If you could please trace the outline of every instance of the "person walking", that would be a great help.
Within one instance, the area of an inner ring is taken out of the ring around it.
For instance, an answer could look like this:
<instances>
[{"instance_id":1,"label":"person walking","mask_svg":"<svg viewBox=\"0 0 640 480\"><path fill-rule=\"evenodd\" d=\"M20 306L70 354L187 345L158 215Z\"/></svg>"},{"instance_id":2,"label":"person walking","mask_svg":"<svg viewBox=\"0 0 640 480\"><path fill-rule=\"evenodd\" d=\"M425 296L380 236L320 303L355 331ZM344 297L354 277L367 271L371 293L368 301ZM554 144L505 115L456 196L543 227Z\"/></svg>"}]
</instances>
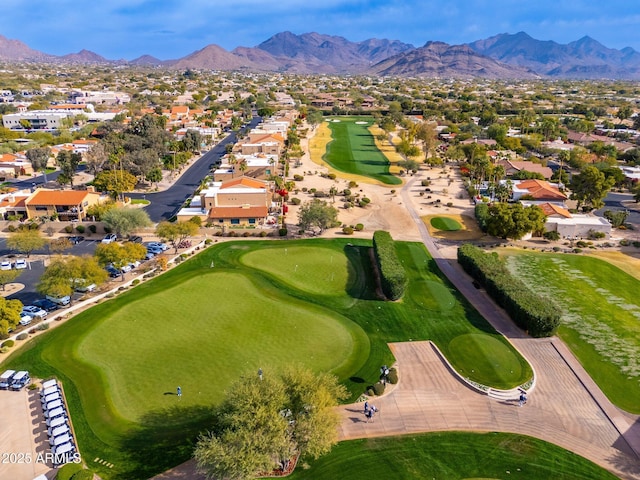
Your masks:
<instances>
[{"instance_id":1,"label":"person walking","mask_svg":"<svg viewBox=\"0 0 640 480\"><path fill-rule=\"evenodd\" d=\"M519 407L522 407L526 402L526 397L524 393L521 393L519 399Z\"/></svg>"},{"instance_id":2,"label":"person walking","mask_svg":"<svg viewBox=\"0 0 640 480\"><path fill-rule=\"evenodd\" d=\"M177 389L177 396L180 397L182 396L182 391L180 386L178 386Z\"/></svg>"},{"instance_id":3,"label":"person walking","mask_svg":"<svg viewBox=\"0 0 640 480\"><path fill-rule=\"evenodd\" d=\"M364 414L367 415L369 410L369 406L368 401L365 401L364 406Z\"/></svg>"}]
</instances>

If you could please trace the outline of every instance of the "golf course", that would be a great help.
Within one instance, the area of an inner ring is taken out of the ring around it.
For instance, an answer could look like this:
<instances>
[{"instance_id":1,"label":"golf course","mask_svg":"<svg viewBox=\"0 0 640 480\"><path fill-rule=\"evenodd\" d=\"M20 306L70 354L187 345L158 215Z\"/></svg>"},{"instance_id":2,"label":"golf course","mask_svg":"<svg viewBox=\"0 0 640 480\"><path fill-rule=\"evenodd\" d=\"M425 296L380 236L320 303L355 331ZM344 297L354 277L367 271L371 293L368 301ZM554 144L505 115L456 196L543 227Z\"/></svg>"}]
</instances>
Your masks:
<instances>
[{"instance_id":1,"label":"golf course","mask_svg":"<svg viewBox=\"0 0 640 480\"><path fill-rule=\"evenodd\" d=\"M335 118L328 118L328 125L331 131L331 139L326 148L326 152L323 158L332 168L345 173L358 175L370 178L387 185L402 185L402 180L389 172L390 163L386 156L377 148L374 138L369 129L373 121L373 117L345 117Z\"/></svg>"},{"instance_id":2,"label":"golf course","mask_svg":"<svg viewBox=\"0 0 640 480\"><path fill-rule=\"evenodd\" d=\"M333 372L345 385L355 400L378 379L380 365L394 363L387 343L429 339L434 341L460 374L476 382L499 388L512 388L528 381L533 373L525 360L472 308L443 277L421 243L396 242L396 248L410 281L402 302L379 301L370 259L371 240L321 240L228 242L213 246L166 272L95 306L31 341L10 357L3 367L28 368L33 377L62 379L82 457L97 460L89 463L104 479L147 478L190 458L197 435L212 426L212 406L220 402L227 387L241 375L256 375L259 368L267 375L284 364L299 363L317 371ZM183 396L174 394L180 385Z\"/></svg>"},{"instance_id":3,"label":"golf course","mask_svg":"<svg viewBox=\"0 0 640 480\"><path fill-rule=\"evenodd\" d=\"M640 288L640 281L608 262L590 256L542 253L509 249L505 254L509 268L520 278L538 291L552 298L562 309L561 325L558 332L611 402L630 413L640 414L640 367L637 362L640 349L640 303L637 294Z\"/></svg>"}]
</instances>

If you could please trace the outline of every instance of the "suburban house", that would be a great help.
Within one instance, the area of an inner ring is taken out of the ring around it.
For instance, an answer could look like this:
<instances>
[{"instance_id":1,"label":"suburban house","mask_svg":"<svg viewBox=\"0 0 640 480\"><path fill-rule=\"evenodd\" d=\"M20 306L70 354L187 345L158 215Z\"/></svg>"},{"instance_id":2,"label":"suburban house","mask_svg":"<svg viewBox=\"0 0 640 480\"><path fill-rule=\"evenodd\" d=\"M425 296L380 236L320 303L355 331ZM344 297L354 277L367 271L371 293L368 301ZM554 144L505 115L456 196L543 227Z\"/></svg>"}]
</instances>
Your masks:
<instances>
[{"instance_id":1,"label":"suburban house","mask_svg":"<svg viewBox=\"0 0 640 480\"><path fill-rule=\"evenodd\" d=\"M33 193L29 190L17 190L8 193L0 194L0 214L3 221L13 217L18 218L27 218L25 203L26 199L30 197Z\"/></svg>"},{"instance_id":2,"label":"suburban house","mask_svg":"<svg viewBox=\"0 0 640 480\"><path fill-rule=\"evenodd\" d=\"M598 216L586 214L572 214L564 208L551 203L537 204L543 211L547 217L545 224L545 231L556 231L563 238L571 239L588 238L591 232L600 232L605 234L605 238L609 238L612 230L612 225L605 219Z\"/></svg>"},{"instance_id":3,"label":"suburban house","mask_svg":"<svg viewBox=\"0 0 640 480\"><path fill-rule=\"evenodd\" d=\"M32 219L45 216L50 217L56 217L62 221L83 221L87 219L87 209L91 206L102 202L105 199L98 193L87 190L58 190L36 189L34 193L24 201L27 218Z\"/></svg>"},{"instance_id":4,"label":"suburban house","mask_svg":"<svg viewBox=\"0 0 640 480\"><path fill-rule=\"evenodd\" d=\"M564 203L568 198L559 188L557 184L552 184L546 181L535 179L528 179L530 180L513 181L512 192L512 200L517 201L521 199L525 199L543 203L548 202L564 207Z\"/></svg>"},{"instance_id":5,"label":"suburban house","mask_svg":"<svg viewBox=\"0 0 640 480\"><path fill-rule=\"evenodd\" d=\"M521 171L526 171L540 174L547 180L551 178L553 172L550 168L534 162L528 161L520 161L508 159L501 159L496 162L496 165L501 165L505 170L506 175L509 176L513 175Z\"/></svg>"},{"instance_id":6,"label":"suburban house","mask_svg":"<svg viewBox=\"0 0 640 480\"><path fill-rule=\"evenodd\" d=\"M31 163L23 156L5 153L6 154L0 154L0 177L11 178L16 178L21 175L32 175L34 171Z\"/></svg>"},{"instance_id":7,"label":"suburban house","mask_svg":"<svg viewBox=\"0 0 640 480\"><path fill-rule=\"evenodd\" d=\"M256 226L265 224L269 211L272 206L271 200L272 196L268 182L243 176L223 182L213 182L197 196L192 199L190 207L181 209L177 215L179 221L186 221L196 215L214 226L227 227Z\"/></svg>"}]
</instances>

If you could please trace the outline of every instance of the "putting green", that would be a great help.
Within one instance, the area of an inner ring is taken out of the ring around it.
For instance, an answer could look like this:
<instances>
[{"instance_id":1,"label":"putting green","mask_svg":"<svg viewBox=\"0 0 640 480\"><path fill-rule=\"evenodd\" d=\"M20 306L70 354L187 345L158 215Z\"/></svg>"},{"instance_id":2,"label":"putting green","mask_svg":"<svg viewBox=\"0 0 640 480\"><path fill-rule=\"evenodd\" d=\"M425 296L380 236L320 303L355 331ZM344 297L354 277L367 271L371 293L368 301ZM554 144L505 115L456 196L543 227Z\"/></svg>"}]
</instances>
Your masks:
<instances>
[{"instance_id":1,"label":"putting green","mask_svg":"<svg viewBox=\"0 0 640 480\"><path fill-rule=\"evenodd\" d=\"M453 339L449 344L449 360L466 367L460 369L459 373L466 377L471 377L478 382L488 385L495 381L496 376L500 378L505 382L515 382L522 376L521 363L511 350L503 343L489 335L473 333L461 335Z\"/></svg>"},{"instance_id":2,"label":"putting green","mask_svg":"<svg viewBox=\"0 0 640 480\"><path fill-rule=\"evenodd\" d=\"M410 288L410 294L414 302L426 309L443 312L451 310L456 305L457 301L449 289L443 283L429 280L419 280Z\"/></svg>"},{"instance_id":3,"label":"putting green","mask_svg":"<svg viewBox=\"0 0 640 480\"><path fill-rule=\"evenodd\" d=\"M332 248L327 248L296 246L283 248L279 246L275 248L267 248L250 252L242 256L240 260L244 265L267 272L275 276L279 280L308 293L324 295L345 295L350 282L350 277L353 278L353 267L344 253Z\"/></svg>"},{"instance_id":4,"label":"putting green","mask_svg":"<svg viewBox=\"0 0 640 480\"><path fill-rule=\"evenodd\" d=\"M430 221L431 225L435 228L439 230L448 231L457 231L462 229L462 225L454 219L446 217L433 217Z\"/></svg>"},{"instance_id":5,"label":"putting green","mask_svg":"<svg viewBox=\"0 0 640 480\"><path fill-rule=\"evenodd\" d=\"M268 365L274 368L294 362L301 362L318 371L330 371L339 367L353 352L354 343L353 332L334 316L316 307L301 304L273 295L267 295L243 275L229 272L213 272L189 279L170 289L157 292L145 298L125 305L105 318L84 338L78 349L78 355L103 374L110 388L114 409L125 418L135 421L145 413L174 405L177 398L172 394L179 384L182 388L182 405L211 405L219 402L224 394L224 387L237 378L239 370L252 369ZM242 291L242 300L228 301Z\"/></svg>"}]
</instances>

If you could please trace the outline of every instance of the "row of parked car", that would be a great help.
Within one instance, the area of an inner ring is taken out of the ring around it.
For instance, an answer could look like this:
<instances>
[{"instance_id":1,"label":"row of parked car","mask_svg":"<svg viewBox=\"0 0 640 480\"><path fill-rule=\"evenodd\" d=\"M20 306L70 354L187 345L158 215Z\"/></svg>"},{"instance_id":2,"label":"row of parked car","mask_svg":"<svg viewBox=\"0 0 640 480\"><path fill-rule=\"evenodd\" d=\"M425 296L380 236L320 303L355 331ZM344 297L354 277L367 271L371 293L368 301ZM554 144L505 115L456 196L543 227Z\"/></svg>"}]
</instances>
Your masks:
<instances>
[{"instance_id":1,"label":"row of parked car","mask_svg":"<svg viewBox=\"0 0 640 480\"><path fill-rule=\"evenodd\" d=\"M7 259L0 262L0 270L7 270L16 269L18 270L22 269L26 269L28 266L26 259L17 259L13 262Z\"/></svg>"},{"instance_id":2,"label":"row of parked car","mask_svg":"<svg viewBox=\"0 0 640 480\"><path fill-rule=\"evenodd\" d=\"M0 377L0 390L11 390L18 391L25 387L31 380L28 371L24 371L6 370Z\"/></svg>"},{"instance_id":3,"label":"row of parked car","mask_svg":"<svg viewBox=\"0 0 640 480\"><path fill-rule=\"evenodd\" d=\"M55 378L44 382L40 394L41 402L44 414L49 442L56 466L68 462L75 453L76 449L66 409L62 391Z\"/></svg>"}]
</instances>

